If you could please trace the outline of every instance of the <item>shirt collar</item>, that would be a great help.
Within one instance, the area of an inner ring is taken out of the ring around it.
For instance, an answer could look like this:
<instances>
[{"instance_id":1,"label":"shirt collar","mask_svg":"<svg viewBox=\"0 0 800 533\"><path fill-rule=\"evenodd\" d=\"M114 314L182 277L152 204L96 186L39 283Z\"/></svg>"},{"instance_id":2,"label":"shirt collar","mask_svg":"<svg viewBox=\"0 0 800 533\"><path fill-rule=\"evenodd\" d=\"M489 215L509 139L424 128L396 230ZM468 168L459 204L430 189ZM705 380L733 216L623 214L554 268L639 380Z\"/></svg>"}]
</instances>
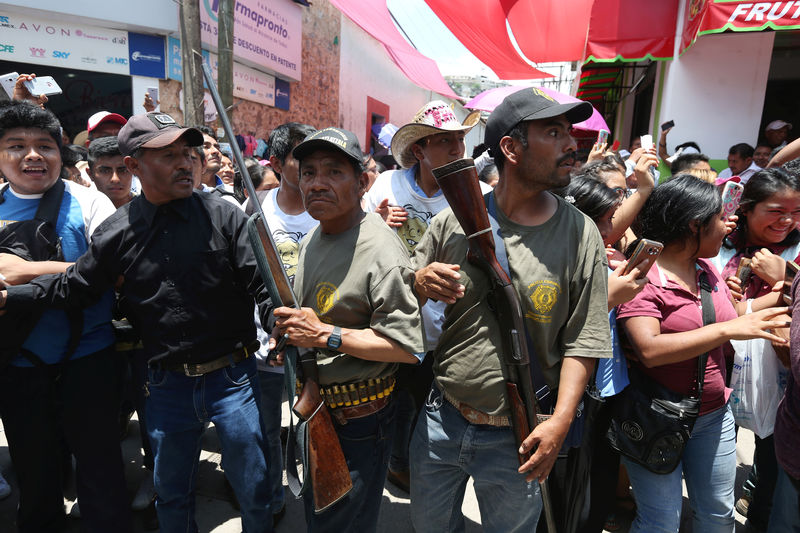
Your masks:
<instances>
[{"instance_id":1,"label":"shirt collar","mask_svg":"<svg viewBox=\"0 0 800 533\"><path fill-rule=\"evenodd\" d=\"M148 201L143 194L136 198L140 201L140 207L142 215L149 227L152 226L157 214L166 210L171 210L185 220L189 220L189 203L192 197L175 200L163 205L155 205Z\"/></svg>"},{"instance_id":2,"label":"shirt collar","mask_svg":"<svg viewBox=\"0 0 800 533\"><path fill-rule=\"evenodd\" d=\"M677 290L687 292L684 288L674 282L671 283L660 269L657 262L649 271L647 276L650 283L656 286L663 288ZM705 272L711 285L715 292L718 280L717 276L711 268L707 259L698 259L695 265L696 278L699 285L700 272Z\"/></svg>"}]
</instances>

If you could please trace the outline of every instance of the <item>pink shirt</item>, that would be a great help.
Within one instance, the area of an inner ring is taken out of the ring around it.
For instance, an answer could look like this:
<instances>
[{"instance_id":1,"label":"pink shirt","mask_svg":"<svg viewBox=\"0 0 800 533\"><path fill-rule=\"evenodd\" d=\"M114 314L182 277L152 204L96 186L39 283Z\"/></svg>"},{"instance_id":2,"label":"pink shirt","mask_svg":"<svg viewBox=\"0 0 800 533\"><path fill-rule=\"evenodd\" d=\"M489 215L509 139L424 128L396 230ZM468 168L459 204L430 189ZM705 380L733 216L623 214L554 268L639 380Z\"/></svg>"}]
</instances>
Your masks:
<instances>
[{"instance_id":1,"label":"pink shirt","mask_svg":"<svg viewBox=\"0 0 800 533\"><path fill-rule=\"evenodd\" d=\"M617 319L625 328L626 318L644 316L657 318L661 325L661 333L676 333L694 330L703 326L700 298L680 286L674 281L665 279L663 284L657 263L648 273L649 283L636 297L618 308ZM731 392L725 385L725 353L732 355L732 348L727 341L710 351L706 367L704 387L700 415L705 414L725 405ZM693 358L679 363L672 363L651 368L639 366L645 374L673 391L688 394L693 390L698 358ZM731 302L730 292L720 275L709 261L700 258L697 265L707 273L709 283L713 288L712 295L717 323L733 319L738 316ZM700 271L698 268L698 284Z\"/></svg>"}]
</instances>

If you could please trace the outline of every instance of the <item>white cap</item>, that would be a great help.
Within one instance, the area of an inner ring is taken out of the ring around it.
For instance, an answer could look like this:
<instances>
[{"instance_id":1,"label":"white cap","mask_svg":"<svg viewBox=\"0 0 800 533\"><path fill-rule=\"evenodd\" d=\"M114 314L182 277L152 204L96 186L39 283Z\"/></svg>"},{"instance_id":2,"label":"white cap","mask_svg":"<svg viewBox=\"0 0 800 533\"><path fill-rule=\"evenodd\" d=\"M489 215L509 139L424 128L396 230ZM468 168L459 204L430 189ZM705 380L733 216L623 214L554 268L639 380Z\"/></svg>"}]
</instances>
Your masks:
<instances>
[{"instance_id":1,"label":"white cap","mask_svg":"<svg viewBox=\"0 0 800 533\"><path fill-rule=\"evenodd\" d=\"M788 126L789 129L792 129L792 124L781 120L776 120L771 122L766 126L765 131L776 130L782 129L784 127Z\"/></svg>"}]
</instances>

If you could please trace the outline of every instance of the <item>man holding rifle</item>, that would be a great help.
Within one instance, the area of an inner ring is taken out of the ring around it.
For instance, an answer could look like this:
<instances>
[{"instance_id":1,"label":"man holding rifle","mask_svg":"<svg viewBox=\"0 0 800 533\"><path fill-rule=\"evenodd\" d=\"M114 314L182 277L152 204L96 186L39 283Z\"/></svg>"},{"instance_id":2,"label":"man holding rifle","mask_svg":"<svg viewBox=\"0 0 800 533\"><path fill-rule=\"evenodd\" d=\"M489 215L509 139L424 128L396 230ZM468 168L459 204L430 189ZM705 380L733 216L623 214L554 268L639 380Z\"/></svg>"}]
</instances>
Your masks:
<instances>
[{"instance_id":1,"label":"man holding rifle","mask_svg":"<svg viewBox=\"0 0 800 533\"><path fill-rule=\"evenodd\" d=\"M548 190L568 184L576 146L570 134L572 124L589 118L592 109L588 103L558 104L538 89L525 89L507 97L487 120L486 139L501 176L493 196L485 196L503 237L495 248L507 257L509 273L522 305L532 367L538 364L555 400L552 416L535 427L519 448L513 434L505 384L508 377L503 364L503 335L508 324L500 322L488 302L490 283L486 274L466 259L468 242L451 209L437 216L416 249L413 260L417 271L415 288L420 297L446 301L444 330L434 354L434 385L411 442L411 493L413 526L418 533L464 529L460 508L467 479L472 476L485 530L497 531L534 531L542 508L537 482L547 479L574 418L597 357L611 357L607 307L607 267L601 238L592 221ZM533 452L521 467L518 456Z\"/></svg>"},{"instance_id":2,"label":"man holding rifle","mask_svg":"<svg viewBox=\"0 0 800 533\"><path fill-rule=\"evenodd\" d=\"M194 516L196 474L204 423L214 422L224 451L224 468L241 508L244 532L273 532L262 425L257 406L258 386L254 353L258 347L253 314L255 294L264 314L269 303L247 235L245 214L237 207L211 194L193 191L191 147L203 145L203 136L197 129L180 127L164 112L133 116L117 135L127 169L140 178L143 194L119 209L94 231L89 250L61 275L40 276L28 284L9 287L0 293L0 312L14 313L33 306L89 306L111 287L117 286L124 313L140 332L149 366L145 391L148 432L155 456L154 478L158 518L163 531L197 532Z\"/></svg>"},{"instance_id":3,"label":"man holding rifle","mask_svg":"<svg viewBox=\"0 0 800 533\"><path fill-rule=\"evenodd\" d=\"M299 347L317 349L316 363L319 384L349 469L353 487L347 495L319 514L312 513L312 495L305 496L309 531L375 531L394 430L393 420L395 409L391 396L399 363L417 364L424 355L423 331L418 301L413 291L414 274L407 251L399 239L377 214L362 212L360 201L368 182L358 141L353 133L336 128L327 128L308 136L293 152L300 165L299 184L307 212L320 223L302 241L294 287L301 309L282 307L275 310L276 326L272 336L288 335L288 343Z\"/></svg>"}]
</instances>

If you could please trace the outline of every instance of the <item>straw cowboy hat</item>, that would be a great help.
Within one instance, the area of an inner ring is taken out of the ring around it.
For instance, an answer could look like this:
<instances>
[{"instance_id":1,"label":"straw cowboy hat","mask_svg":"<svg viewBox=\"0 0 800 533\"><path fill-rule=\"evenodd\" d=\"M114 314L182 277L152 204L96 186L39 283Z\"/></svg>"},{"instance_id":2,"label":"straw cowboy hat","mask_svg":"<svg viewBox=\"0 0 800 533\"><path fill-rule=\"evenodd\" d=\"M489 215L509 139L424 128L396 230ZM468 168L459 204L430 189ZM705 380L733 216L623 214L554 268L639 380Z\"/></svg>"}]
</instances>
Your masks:
<instances>
[{"instance_id":1,"label":"straw cowboy hat","mask_svg":"<svg viewBox=\"0 0 800 533\"><path fill-rule=\"evenodd\" d=\"M427 104L417 112L411 123L405 125L398 130L392 138L391 147L392 154L403 168L408 168L416 164L417 160L411 150L411 146L419 140L425 137L445 132L461 131L468 132L480 121L480 111L473 111L465 118L463 122L459 122L450 106L443 101L435 100Z\"/></svg>"}]
</instances>

